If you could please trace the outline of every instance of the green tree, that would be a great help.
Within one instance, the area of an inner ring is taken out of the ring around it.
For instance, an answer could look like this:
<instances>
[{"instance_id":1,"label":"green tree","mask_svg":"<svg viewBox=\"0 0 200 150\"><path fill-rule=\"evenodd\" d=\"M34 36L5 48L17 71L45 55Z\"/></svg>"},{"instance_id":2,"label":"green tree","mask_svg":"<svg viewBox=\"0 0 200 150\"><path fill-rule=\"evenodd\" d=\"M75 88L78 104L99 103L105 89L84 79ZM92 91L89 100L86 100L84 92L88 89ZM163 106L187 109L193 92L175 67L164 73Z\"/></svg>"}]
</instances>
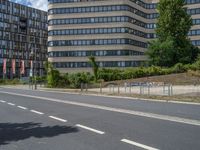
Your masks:
<instances>
[{"instance_id":1,"label":"green tree","mask_svg":"<svg viewBox=\"0 0 200 150\"><path fill-rule=\"evenodd\" d=\"M97 82L98 78L98 73L99 67L97 63L96 62L96 58L94 56L90 56L89 59L89 61L92 66L93 71L95 79L95 82Z\"/></svg>"},{"instance_id":2,"label":"green tree","mask_svg":"<svg viewBox=\"0 0 200 150\"><path fill-rule=\"evenodd\" d=\"M191 16L187 14L187 9L185 6L185 0L160 0L160 1L157 8L159 15L157 24L156 33L158 37L158 39L150 42L149 47L147 53L149 55L151 63L154 65L167 66L172 66L177 63L184 63L182 64L190 63L194 62L197 57L199 52L200 52L198 48L193 46L190 41L188 37L188 33L192 25L192 21Z\"/></svg>"},{"instance_id":3,"label":"green tree","mask_svg":"<svg viewBox=\"0 0 200 150\"><path fill-rule=\"evenodd\" d=\"M56 87L59 82L60 76L60 75L59 71L54 69L52 63L47 61L46 63L45 61L44 67L47 74L47 83L49 87Z\"/></svg>"}]
</instances>

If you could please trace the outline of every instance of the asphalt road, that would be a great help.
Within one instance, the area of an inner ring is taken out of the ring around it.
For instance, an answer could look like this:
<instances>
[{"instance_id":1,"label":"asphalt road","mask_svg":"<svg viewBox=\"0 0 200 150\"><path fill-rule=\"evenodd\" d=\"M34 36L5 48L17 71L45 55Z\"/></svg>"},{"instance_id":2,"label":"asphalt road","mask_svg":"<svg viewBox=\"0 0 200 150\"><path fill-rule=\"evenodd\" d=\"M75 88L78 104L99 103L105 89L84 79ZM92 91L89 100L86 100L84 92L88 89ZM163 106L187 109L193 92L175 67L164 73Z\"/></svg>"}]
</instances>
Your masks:
<instances>
[{"instance_id":1,"label":"asphalt road","mask_svg":"<svg viewBox=\"0 0 200 150\"><path fill-rule=\"evenodd\" d=\"M154 150L158 149L163 150L200 150L200 105L191 105L170 103L156 102L102 97L96 96L87 96L62 93L38 91L22 90L16 89L0 88L0 150L86 150L144 150L142 149Z\"/></svg>"}]
</instances>

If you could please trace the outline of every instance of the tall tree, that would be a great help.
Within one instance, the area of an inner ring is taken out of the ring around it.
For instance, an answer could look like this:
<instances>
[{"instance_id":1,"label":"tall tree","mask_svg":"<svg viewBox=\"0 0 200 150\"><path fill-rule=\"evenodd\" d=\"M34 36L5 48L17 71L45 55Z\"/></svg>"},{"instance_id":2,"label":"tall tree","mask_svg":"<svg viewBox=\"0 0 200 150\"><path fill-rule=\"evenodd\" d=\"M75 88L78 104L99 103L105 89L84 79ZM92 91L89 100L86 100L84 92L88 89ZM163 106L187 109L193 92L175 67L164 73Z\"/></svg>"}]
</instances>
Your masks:
<instances>
[{"instance_id":1,"label":"tall tree","mask_svg":"<svg viewBox=\"0 0 200 150\"><path fill-rule=\"evenodd\" d=\"M149 43L149 47L147 53L149 56L152 64L156 65L165 66L171 66L177 63L185 63L183 64L194 62L197 57L199 52L200 52L198 48L192 45L188 37L188 33L192 25L192 21L191 16L187 13L187 9L185 6L185 0L161 0L158 4L157 8L159 15L157 24L156 33L158 37L159 38Z\"/></svg>"}]
</instances>

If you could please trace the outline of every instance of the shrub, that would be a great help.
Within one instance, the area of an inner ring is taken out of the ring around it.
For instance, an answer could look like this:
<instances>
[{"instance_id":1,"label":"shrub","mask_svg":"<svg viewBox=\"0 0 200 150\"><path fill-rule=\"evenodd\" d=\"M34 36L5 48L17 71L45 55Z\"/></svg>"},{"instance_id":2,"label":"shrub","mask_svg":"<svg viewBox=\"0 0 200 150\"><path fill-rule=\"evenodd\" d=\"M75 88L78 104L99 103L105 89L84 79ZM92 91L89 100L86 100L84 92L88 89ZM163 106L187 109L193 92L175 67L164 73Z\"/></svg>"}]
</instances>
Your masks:
<instances>
[{"instance_id":1,"label":"shrub","mask_svg":"<svg viewBox=\"0 0 200 150\"><path fill-rule=\"evenodd\" d=\"M176 73L182 73L187 71L185 67L182 63L178 63L173 67L172 68L173 72Z\"/></svg>"},{"instance_id":2,"label":"shrub","mask_svg":"<svg viewBox=\"0 0 200 150\"><path fill-rule=\"evenodd\" d=\"M92 80L90 79L94 79L93 75L92 77L91 74L87 73L75 73L73 74L69 74L69 80L71 89L72 88L80 88L81 87L81 83L88 83Z\"/></svg>"}]
</instances>

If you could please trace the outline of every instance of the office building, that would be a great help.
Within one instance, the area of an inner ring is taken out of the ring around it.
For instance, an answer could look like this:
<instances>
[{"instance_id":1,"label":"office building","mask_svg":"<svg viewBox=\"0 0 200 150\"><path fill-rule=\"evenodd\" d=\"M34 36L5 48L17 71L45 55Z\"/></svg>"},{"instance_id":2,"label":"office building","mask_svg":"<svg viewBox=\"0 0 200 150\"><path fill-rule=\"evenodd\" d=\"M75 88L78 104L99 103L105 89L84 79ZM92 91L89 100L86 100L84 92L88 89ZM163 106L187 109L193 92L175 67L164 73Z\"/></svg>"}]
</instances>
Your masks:
<instances>
[{"instance_id":1,"label":"office building","mask_svg":"<svg viewBox=\"0 0 200 150\"><path fill-rule=\"evenodd\" d=\"M0 0L0 78L11 78L28 77L31 69L35 69L35 74L40 75L44 75L44 68L43 64L47 59L47 38L48 34L47 27L48 29L47 20L47 12L36 9L19 4L11 2L7 0Z\"/></svg>"},{"instance_id":2,"label":"office building","mask_svg":"<svg viewBox=\"0 0 200 150\"><path fill-rule=\"evenodd\" d=\"M147 49L147 45L148 41L156 37L155 33L156 21L158 14L156 11L157 0L49 0L48 9L48 21L49 25L48 30L48 60L53 63L54 67L63 73L67 72L86 71L90 71L92 66L88 62L88 57L92 55L96 57L99 67L116 68L135 67L143 65L147 58L144 54ZM198 25L200 22L200 15L196 15L200 12L200 0L187 0L188 13L192 14L194 25L189 35L194 45L200 46L200 26Z\"/></svg>"}]
</instances>

